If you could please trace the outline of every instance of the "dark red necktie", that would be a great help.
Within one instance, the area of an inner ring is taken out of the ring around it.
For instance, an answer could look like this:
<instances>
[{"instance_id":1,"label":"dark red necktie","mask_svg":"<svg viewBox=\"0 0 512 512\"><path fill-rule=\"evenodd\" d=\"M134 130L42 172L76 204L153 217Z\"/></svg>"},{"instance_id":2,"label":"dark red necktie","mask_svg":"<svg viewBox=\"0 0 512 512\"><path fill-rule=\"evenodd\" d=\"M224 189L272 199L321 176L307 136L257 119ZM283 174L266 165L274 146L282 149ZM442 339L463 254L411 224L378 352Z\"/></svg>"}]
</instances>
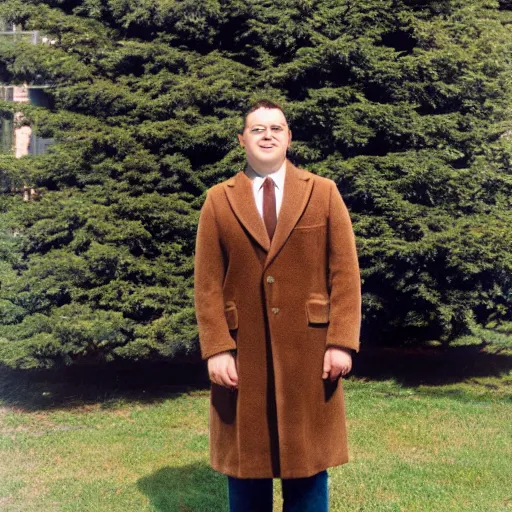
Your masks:
<instances>
[{"instance_id":1,"label":"dark red necktie","mask_svg":"<svg viewBox=\"0 0 512 512\"><path fill-rule=\"evenodd\" d=\"M277 222L276 202L275 193L275 184L271 177L267 177L263 183L263 218L270 240L272 240L276 228Z\"/></svg>"}]
</instances>

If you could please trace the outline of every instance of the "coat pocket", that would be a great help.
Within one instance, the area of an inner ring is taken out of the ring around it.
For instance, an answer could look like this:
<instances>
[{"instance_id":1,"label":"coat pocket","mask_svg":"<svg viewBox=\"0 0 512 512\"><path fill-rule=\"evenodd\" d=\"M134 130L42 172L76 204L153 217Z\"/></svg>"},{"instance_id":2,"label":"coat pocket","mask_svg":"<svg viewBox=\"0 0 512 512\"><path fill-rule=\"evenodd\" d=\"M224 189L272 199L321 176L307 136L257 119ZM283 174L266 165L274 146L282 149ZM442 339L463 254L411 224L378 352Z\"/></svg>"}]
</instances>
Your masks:
<instances>
[{"instance_id":1,"label":"coat pocket","mask_svg":"<svg viewBox=\"0 0 512 512\"><path fill-rule=\"evenodd\" d=\"M306 302L306 307L308 322L311 324L325 324L329 323L329 315L330 305L329 300L325 299L311 299Z\"/></svg>"},{"instance_id":2,"label":"coat pocket","mask_svg":"<svg viewBox=\"0 0 512 512\"><path fill-rule=\"evenodd\" d=\"M226 301L224 311L228 327L230 331L238 329L238 316L236 304L232 301Z\"/></svg>"}]
</instances>

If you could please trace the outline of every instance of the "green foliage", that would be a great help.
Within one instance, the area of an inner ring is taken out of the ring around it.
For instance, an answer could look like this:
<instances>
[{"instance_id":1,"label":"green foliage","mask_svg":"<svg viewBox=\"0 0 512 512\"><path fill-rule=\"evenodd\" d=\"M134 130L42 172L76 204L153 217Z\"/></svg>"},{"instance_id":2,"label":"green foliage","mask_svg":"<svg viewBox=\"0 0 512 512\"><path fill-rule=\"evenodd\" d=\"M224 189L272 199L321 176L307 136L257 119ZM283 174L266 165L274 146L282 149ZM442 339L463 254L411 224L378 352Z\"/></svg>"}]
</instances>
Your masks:
<instances>
[{"instance_id":1,"label":"green foliage","mask_svg":"<svg viewBox=\"0 0 512 512\"><path fill-rule=\"evenodd\" d=\"M52 84L53 110L17 105L41 135L56 137L58 144L44 155L19 159L0 154L2 197L0 236L0 362L25 367L70 364L84 359L171 358L198 350L192 298L193 247L198 213L206 188L235 173L245 161L235 137L248 102L263 97L275 98L285 106L293 133L292 159L298 164L335 180L350 210L358 240L364 292L364 338L375 343L398 343L437 339L447 343L495 321L510 321L512 308L512 193L511 50L512 7L509 2L489 0L422 2L415 0L289 0L273 2L231 0L134 2L125 0L35 1L0 1L0 17L46 34L55 44L5 43L0 48L0 82ZM29 203L10 191L28 183L40 193ZM14 106L2 102L0 116L13 116Z\"/></svg>"}]
</instances>

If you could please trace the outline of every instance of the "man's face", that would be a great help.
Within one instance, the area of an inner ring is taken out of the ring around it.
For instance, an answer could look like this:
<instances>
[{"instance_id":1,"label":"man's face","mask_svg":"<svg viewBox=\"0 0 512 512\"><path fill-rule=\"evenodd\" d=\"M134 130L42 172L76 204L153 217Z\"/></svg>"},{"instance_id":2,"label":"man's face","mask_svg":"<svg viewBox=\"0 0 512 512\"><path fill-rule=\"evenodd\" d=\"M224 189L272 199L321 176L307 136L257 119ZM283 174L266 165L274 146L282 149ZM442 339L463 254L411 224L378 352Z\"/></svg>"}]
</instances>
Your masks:
<instances>
[{"instance_id":1,"label":"man's face","mask_svg":"<svg viewBox=\"0 0 512 512\"><path fill-rule=\"evenodd\" d=\"M278 169L282 164L286 156L286 152L291 140L291 132L288 128L285 116L281 110L261 107L248 115L245 122L245 127L243 133L238 135L241 146L245 148L248 162L251 167L257 172L261 174L267 174Z\"/></svg>"}]
</instances>

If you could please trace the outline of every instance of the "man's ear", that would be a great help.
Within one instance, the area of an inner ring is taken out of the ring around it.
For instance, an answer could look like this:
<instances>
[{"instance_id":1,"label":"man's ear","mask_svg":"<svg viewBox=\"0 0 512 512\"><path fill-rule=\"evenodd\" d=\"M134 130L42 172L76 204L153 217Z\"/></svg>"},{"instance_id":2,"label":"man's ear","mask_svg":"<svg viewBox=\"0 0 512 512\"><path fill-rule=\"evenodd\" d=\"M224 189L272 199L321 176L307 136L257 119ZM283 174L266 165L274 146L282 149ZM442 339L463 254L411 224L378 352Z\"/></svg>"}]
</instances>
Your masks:
<instances>
[{"instance_id":1,"label":"man's ear","mask_svg":"<svg viewBox=\"0 0 512 512\"><path fill-rule=\"evenodd\" d=\"M293 131L289 130L289 135L288 146L290 146L292 139L292 132Z\"/></svg>"},{"instance_id":2,"label":"man's ear","mask_svg":"<svg viewBox=\"0 0 512 512\"><path fill-rule=\"evenodd\" d=\"M243 134L239 133L237 134L239 142L242 147L245 147L245 143L244 139Z\"/></svg>"}]
</instances>

